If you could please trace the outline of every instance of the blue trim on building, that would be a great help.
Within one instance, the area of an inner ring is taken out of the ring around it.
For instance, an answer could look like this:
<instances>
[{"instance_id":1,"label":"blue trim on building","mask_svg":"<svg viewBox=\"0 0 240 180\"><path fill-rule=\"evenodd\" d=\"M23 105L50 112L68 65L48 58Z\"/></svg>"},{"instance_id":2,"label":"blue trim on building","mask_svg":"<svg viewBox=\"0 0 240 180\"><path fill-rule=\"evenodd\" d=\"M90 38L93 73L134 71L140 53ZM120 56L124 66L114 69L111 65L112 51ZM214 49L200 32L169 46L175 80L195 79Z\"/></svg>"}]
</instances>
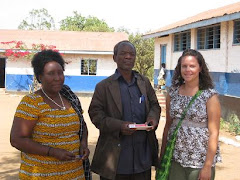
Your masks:
<instances>
[{"instance_id":1,"label":"blue trim on building","mask_svg":"<svg viewBox=\"0 0 240 180\"><path fill-rule=\"evenodd\" d=\"M240 97L240 73L233 73L215 72L210 72L212 78L214 82L215 88L221 95L226 95ZM167 70L166 75L166 86L169 87L171 86L171 81L173 74L174 71L172 70ZM159 69L154 69L154 87L157 87L158 83L157 77L159 72Z\"/></svg>"},{"instance_id":2,"label":"blue trim on building","mask_svg":"<svg viewBox=\"0 0 240 180\"><path fill-rule=\"evenodd\" d=\"M106 76L65 76L65 84L69 85L74 92L83 93L90 93L94 92L95 87L97 83L106 78L108 77ZM6 91L10 91L27 92L29 91L29 87L32 83L33 76L31 75L20 75L10 74L6 74L6 87L5 85Z\"/></svg>"},{"instance_id":3,"label":"blue trim on building","mask_svg":"<svg viewBox=\"0 0 240 180\"><path fill-rule=\"evenodd\" d=\"M6 76L5 87L6 91L21 91L19 92L29 91L29 87L32 83L33 76L31 75L20 75L6 74Z\"/></svg>"},{"instance_id":4,"label":"blue trim on building","mask_svg":"<svg viewBox=\"0 0 240 180\"><path fill-rule=\"evenodd\" d=\"M94 92L95 87L97 83L104 79L108 77L109 76L65 76L65 84L66 84L75 92Z\"/></svg>"}]
</instances>

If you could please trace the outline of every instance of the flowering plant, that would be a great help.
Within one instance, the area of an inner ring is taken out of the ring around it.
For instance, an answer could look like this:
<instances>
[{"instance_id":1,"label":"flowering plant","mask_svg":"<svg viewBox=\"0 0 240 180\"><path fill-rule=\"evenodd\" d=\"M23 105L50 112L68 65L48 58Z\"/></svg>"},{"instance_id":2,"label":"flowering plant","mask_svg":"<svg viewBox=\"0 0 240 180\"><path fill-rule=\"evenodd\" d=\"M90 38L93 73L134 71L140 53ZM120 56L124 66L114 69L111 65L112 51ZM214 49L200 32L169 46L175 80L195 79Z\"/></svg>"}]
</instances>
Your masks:
<instances>
[{"instance_id":1,"label":"flowering plant","mask_svg":"<svg viewBox=\"0 0 240 180\"><path fill-rule=\"evenodd\" d=\"M33 44L32 43L31 48L28 48L26 44L24 42L20 41L10 41L8 42L1 42L1 44L6 45L10 48L8 48L6 49L4 55L10 59L8 60L15 60L19 58L29 59L33 59L32 58L36 52L48 49L59 52L57 51L60 51L56 49L56 46L52 45L37 44ZM29 93L35 91L40 88L40 84L37 81L36 77L34 75L33 78L32 83L33 84L29 85Z\"/></svg>"},{"instance_id":2,"label":"flowering plant","mask_svg":"<svg viewBox=\"0 0 240 180\"><path fill-rule=\"evenodd\" d=\"M19 58L22 58L31 59L36 52L41 51L46 49L50 49L57 52L60 51L56 49L56 46L52 45L37 44L33 44L32 43L31 48L28 48L26 44L24 42L20 41L11 41L7 42L1 42L1 44L6 45L10 48L6 49L4 55L10 59L15 60Z\"/></svg>"}]
</instances>

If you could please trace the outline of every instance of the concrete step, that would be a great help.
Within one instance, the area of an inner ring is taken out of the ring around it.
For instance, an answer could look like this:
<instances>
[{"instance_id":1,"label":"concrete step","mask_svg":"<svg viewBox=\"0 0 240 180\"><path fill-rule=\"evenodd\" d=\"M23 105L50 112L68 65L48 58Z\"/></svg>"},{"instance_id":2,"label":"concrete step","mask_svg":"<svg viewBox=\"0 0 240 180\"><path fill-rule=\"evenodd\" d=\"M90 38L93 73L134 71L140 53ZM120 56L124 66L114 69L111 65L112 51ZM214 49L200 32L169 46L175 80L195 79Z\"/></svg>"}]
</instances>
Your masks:
<instances>
[{"instance_id":1,"label":"concrete step","mask_svg":"<svg viewBox=\"0 0 240 180\"><path fill-rule=\"evenodd\" d=\"M156 94L159 104L161 108L161 117L166 117L166 99L165 95L163 91L156 90Z\"/></svg>"}]
</instances>

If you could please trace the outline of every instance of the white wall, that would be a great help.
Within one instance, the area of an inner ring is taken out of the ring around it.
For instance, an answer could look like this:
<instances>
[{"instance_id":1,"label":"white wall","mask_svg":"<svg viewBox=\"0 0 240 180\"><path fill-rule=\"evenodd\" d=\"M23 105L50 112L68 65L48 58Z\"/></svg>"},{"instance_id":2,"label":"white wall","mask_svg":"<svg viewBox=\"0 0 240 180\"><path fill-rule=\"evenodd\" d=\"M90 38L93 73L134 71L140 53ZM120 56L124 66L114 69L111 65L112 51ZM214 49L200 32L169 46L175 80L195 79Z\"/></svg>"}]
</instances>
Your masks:
<instances>
[{"instance_id":1,"label":"white wall","mask_svg":"<svg viewBox=\"0 0 240 180\"><path fill-rule=\"evenodd\" d=\"M6 64L6 74L17 74L24 75L28 74L32 75L33 74L33 70L31 66L31 61L29 60L18 58L20 59L12 60L7 59Z\"/></svg>"},{"instance_id":2,"label":"white wall","mask_svg":"<svg viewBox=\"0 0 240 180\"><path fill-rule=\"evenodd\" d=\"M210 71L215 72L240 72L240 45L233 45L233 21L228 21L230 22L222 22L221 25L221 30L220 49L215 49L199 50L205 59L208 65ZM177 59L181 56L182 52L182 51L178 52L174 52L173 49L173 34L170 34L169 36L161 38L156 38L155 41L155 52L154 65L154 69L159 69L160 65L160 45L163 44L167 44L167 51L166 58L167 64L166 62L167 69L174 70L177 64ZM197 49L197 29L191 29L191 48L193 49Z\"/></svg>"},{"instance_id":3,"label":"white wall","mask_svg":"<svg viewBox=\"0 0 240 180\"><path fill-rule=\"evenodd\" d=\"M81 74L81 59L86 58L98 59L97 60L97 76L108 76L114 73L117 66L116 65L112 58L112 55L74 55L64 54L63 57L66 62L65 66L65 70L64 74L66 75L75 76L80 76ZM6 74L20 74L24 75L28 74L33 75L33 70L31 66L31 60L22 59L19 59L15 60L7 60L6 70Z\"/></svg>"},{"instance_id":4,"label":"white wall","mask_svg":"<svg viewBox=\"0 0 240 180\"><path fill-rule=\"evenodd\" d=\"M160 50L161 45L166 45L166 69L170 69L171 65L171 61L172 47L172 35L169 35L169 36L158 38L155 39L155 43L154 58L154 69L160 69L161 61L160 63L161 55L161 48Z\"/></svg>"}]
</instances>

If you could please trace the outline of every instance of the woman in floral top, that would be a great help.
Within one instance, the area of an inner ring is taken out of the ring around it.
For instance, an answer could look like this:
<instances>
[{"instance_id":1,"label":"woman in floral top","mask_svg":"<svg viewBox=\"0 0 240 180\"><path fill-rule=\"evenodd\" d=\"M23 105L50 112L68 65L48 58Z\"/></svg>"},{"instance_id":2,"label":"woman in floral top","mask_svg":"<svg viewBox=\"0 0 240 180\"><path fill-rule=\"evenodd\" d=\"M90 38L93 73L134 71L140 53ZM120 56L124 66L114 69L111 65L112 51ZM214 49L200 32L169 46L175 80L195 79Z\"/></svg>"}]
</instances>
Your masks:
<instances>
[{"instance_id":1,"label":"woman in floral top","mask_svg":"<svg viewBox=\"0 0 240 180\"><path fill-rule=\"evenodd\" d=\"M192 98L198 90L202 90L201 96L200 94L188 110L180 128L179 128L169 176L169 180L207 180L214 179L215 175L215 164L221 160L218 141L220 121L220 105L217 93L213 88L213 83L210 77L208 68L202 55L196 50L189 49L184 51L177 64L172 81L172 85L169 90L167 97L167 118L163 136L161 152L160 158L162 158L164 153L167 141L174 130L180 118L182 113Z\"/></svg>"}]
</instances>

